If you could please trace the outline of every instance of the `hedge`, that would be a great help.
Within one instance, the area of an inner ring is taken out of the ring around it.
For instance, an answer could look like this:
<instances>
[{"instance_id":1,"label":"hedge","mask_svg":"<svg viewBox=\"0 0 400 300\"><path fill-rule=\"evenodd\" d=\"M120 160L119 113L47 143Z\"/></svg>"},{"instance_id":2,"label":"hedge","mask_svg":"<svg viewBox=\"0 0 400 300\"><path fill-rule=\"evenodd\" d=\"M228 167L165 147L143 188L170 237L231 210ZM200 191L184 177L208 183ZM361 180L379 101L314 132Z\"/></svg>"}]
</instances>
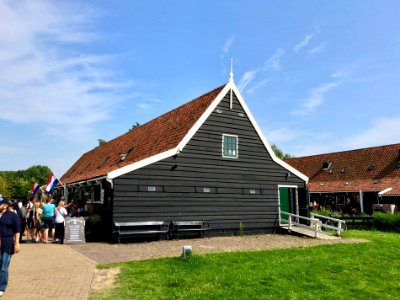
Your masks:
<instances>
[{"instance_id":1,"label":"hedge","mask_svg":"<svg viewBox=\"0 0 400 300\"><path fill-rule=\"evenodd\" d=\"M388 213L375 212L372 216L374 217L374 228L378 230L385 231L389 231L400 232L400 213L396 213L392 214Z\"/></svg>"}]
</instances>

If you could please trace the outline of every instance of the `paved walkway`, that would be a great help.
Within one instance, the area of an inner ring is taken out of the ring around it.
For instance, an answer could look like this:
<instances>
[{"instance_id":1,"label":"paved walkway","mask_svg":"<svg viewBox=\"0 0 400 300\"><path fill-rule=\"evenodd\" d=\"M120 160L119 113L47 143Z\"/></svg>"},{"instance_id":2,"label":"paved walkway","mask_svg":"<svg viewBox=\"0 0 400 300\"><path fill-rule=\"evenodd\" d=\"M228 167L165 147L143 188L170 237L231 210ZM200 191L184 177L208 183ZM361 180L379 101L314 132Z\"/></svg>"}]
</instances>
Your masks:
<instances>
[{"instance_id":1,"label":"paved walkway","mask_svg":"<svg viewBox=\"0 0 400 300\"><path fill-rule=\"evenodd\" d=\"M367 242L365 240L345 238L347 239L336 238L327 240L280 234L262 234L264 235L241 236L219 237L192 239L171 240L167 241L156 241L145 243L116 244L98 243L91 243L71 245L71 247L98 263L110 263L139 260L152 259L163 257L179 257L182 253L182 249L184 245L192 245L193 253L198 254L228 252L271 250L280 248L303 247L308 247L320 245L343 243Z\"/></svg>"},{"instance_id":2,"label":"paved walkway","mask_svg":"<svg viewBox=\"0 0 400 300\"><path fill-rule=\"evenodd\" d=\"M78 252L69 246L56 244L38 244L26 243L21 245L21 252L13 256L11 261L8 287L2 299L22 299L26 300L45 299L79 299L86 300L89 294L91 284L93 279L96 263Z\"/></svg>"}]
</instances>

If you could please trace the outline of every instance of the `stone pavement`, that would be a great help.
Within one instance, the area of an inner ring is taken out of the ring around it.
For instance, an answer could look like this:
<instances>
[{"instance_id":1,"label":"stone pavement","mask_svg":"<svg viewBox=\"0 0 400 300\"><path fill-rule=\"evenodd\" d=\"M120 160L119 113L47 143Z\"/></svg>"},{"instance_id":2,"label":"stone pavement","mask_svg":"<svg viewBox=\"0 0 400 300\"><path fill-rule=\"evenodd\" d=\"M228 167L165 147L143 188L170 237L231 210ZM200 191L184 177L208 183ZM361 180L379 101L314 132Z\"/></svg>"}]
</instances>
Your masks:
<instances>
[{"instance_id":1,"label":"stone pavement","mask_svg":"<svg viewBox=\"0 0 400 300\"><path fill-rule=\"evenodd\" d=\"M96 263L67 245L51 244L42 244L26 243L21 245L21 252L13 256L11 261L8 287L2 299L22 299L26 300L45 299L87 299L89 295L92 282L95 270Z\"/></svg>"},{"instance_id":2,"label":"stone pavement","mask_svg":"<svg viewBox=\"0 0 400 300\"><path fill-rule=\"evenodd\" d=\"M263 235L219 237L160 241L124 244L91 243L70 245L70 247L98 263L113 263L127 261L133 261L158 258L163 257L179 257L182 253L182 249L184 245L192 245L193 253L198 254L228 252L251 251L269 250L281 248L300 247L308 247L329 244L346 243L367 242L365 240L345 238L332 239L327 240L302 237L290 235L278 234L261 234Z\"/></svg>"}]
</instances>

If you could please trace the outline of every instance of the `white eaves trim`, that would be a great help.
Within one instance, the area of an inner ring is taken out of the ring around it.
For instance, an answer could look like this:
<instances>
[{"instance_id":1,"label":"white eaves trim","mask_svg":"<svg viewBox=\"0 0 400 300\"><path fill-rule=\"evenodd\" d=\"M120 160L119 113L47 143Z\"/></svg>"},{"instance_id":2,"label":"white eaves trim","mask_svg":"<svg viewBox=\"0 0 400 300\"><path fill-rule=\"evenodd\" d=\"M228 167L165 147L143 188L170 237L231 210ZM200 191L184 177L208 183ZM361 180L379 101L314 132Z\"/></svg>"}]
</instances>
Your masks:
<instances>
[{"instance_id":1,"label":"white eaves trim","mask_svg":"<svg viewBox=\"0 0 400 300\"><path fill-rule=\"evenodd\" d=\"M131 164L110 172L106 175L108 179L113 179L120 176L141 168L153 163L157 162L161 160L172 156L176 154L177 154L176 148L169 150L155 155L137 162Z\"/></svg>"},{"instance_id":2,"label":"white eaves trim","mask_svg":"<svg viewBox=\"0 0 400 300\"><path fill-rule=\"evenodd\" d=\"M247 106L238 89L231 79L211 104L188 132L176 148L171 149L140 161L110 172L107 175L107 179L111 180L115 178L146 166L177 154L182 151L187 144L208 118L228 92L232 90L236 95L245 112L271 157L275 162L284 168L305 181L308 182L308 177L303 174L277 157L267 141L258 125Z\"/></svg>"},{"instance_id":3,"label":"white eaves trim","mask_svg":"<svg viewBox=\"0 0 400 300\"><path fill-rule=\"evenodd\" d=\"M77 182L68 183L64 184L60 182L58 182L62 185L61 186L65 188L66 187L70 187L79 185L83 184L87 184L89 182L98 181L106 178L106 176L100 176L102 177L92 178L90 179Z\"/></svg>"}]
</instances>

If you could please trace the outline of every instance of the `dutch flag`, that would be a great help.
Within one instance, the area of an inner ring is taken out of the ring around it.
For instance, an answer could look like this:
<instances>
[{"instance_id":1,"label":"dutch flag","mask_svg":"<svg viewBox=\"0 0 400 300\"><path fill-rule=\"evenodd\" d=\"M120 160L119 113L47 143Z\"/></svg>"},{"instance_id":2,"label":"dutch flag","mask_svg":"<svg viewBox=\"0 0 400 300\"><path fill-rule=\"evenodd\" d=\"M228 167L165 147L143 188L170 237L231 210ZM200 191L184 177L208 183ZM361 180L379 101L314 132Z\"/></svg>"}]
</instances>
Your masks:
<instances>
[{"instance_id":1,"label":"dutch flag","mask_svg":"<svg viewBox=\"0 0 400 300\"><path fill-rule=\"evenodd\" d=\"M32 194L33 195L37 193L39 191L40 187L38 184L39 183L34 182L34 184L31 190Z\"/></svg>"},{"instance_id":2,"label":"dutch flag","mask_svg":"<svg viewBox=\"0 0 400 300\"><path fill-rule=\"evenodd\" d=\"M54 175L51 171L50 176L48 180L46 190L48 193L52 193L52 192L59 181Z\"/></svg>"}]
</instances>

